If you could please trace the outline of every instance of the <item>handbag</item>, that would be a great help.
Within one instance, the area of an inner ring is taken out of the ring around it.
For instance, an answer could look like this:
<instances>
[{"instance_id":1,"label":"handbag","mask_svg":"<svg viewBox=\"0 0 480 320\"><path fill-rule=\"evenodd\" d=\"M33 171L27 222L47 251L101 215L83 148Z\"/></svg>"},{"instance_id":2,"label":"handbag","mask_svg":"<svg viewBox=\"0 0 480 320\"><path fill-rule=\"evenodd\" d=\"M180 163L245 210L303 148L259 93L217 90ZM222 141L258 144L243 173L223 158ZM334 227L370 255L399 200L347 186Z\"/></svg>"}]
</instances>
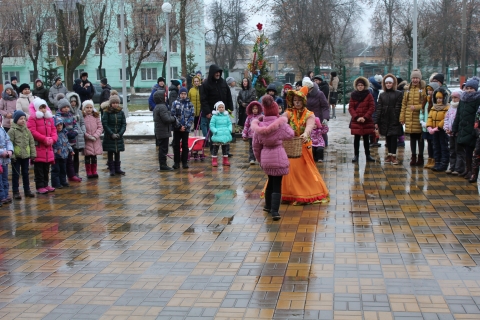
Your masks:
<instances>
[{"instance_id":1,"label":"handbag","mask_svg":"<svg viewBox=\"0 0 480 320\"><path fill-rule=\"evenodd\" d=\"M332 104L336 104L338 99L338 92L331 92L330 94L329 103Z\"/></svg>"}]
</instances>

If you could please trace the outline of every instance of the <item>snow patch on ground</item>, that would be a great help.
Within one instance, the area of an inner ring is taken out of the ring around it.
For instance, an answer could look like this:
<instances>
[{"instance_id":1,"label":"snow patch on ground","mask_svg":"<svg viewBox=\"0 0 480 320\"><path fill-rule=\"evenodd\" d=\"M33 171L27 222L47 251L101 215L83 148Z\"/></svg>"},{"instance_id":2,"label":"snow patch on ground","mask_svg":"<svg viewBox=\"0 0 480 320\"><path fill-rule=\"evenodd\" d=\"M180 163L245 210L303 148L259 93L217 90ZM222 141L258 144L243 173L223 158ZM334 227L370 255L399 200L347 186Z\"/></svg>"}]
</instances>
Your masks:
<instances>
[{"instance_id":1,"label":"snow patch on ground","mask_svg":"<svg viewBox=\"0 0 480 320\"><path fill-rule=\"evenodd\" d=\"M127 128L125 134L129 136L134 135L154 135L154 124L153 119L152 112L148 111L146 113L137 111L127 118ZM141 114L144 113L144 115Z\"/></svg>"}]
</instances>

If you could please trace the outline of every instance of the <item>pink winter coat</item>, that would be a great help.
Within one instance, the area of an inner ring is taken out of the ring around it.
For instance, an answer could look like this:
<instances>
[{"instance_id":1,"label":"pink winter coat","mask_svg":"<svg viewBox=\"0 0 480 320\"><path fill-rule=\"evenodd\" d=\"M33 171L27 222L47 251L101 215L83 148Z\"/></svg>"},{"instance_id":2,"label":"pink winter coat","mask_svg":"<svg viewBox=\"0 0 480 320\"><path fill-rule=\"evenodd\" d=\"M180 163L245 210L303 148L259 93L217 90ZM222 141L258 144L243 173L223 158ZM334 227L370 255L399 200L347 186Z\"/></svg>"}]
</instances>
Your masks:
<instances>
[{"instance_id":1,"label":"pink winter coat","mask_svg":"<svg viewBox=\"0 0 480 320\"><path fill-rule=\"evenodd\" d=\"M28 128L31 132L33 137L36 142L36 148L37 156L34 161L36 162L49 163L54 163L54 154L52 146L57 140L57 131L54 122L53 116L49 108L47 106L47 111L45 114L36 111L34 107L33 102L29 104L30 117L28 118L27 125ZM48 144L47 138L51 138L53 142L52 144Z\"/></svg>"},{"instance_id":2,"label":"pink winter coat","mask_svg":"<svg viewBox=\"0 0 480 320\"><path fill-rule=\"evenodd\" d=\"M264 116L262 120L256 119L251 123L251 128L254 132L253 141L253 150L256 158L265 173L271 176L281 176L289 174L289 161L282 144L283 140L287 140L294 137L294 131L288 124L288 120L286 117L278 116Z\"/></svg>"},{"instance_id":3,"label":"pink winter coat","mask_svg":"<svg viewBox=\"0 0 480 320\"><path fill-rule=\"evenodd\" d=\"M92 115L84 115L84 121L86 130L85 135L85 142L84 155L87 156L102 155L103 151L102 144L100 137L103 131L103 128L100 117L95 117ZM89 136L92 136L96 138L96 142L89 139Z\"/></svg>"},{"instance_id":4,"label":"pink winter coat","mask_svg":"<svg viewBox=\"0 0 480 320\"><path fill-rule=\"evenodd\" d=\"M263 112L263 105L256 101L252 101L247 107L246 110L247 118L245 122L243 131L242 132L242 138L245 139L253 139L253 132L251 128L251 125L252 121L259 118ZM258 114L253 114L252 110L254 106L256 106L258 110Z\"/></svg>"}]
</instances>

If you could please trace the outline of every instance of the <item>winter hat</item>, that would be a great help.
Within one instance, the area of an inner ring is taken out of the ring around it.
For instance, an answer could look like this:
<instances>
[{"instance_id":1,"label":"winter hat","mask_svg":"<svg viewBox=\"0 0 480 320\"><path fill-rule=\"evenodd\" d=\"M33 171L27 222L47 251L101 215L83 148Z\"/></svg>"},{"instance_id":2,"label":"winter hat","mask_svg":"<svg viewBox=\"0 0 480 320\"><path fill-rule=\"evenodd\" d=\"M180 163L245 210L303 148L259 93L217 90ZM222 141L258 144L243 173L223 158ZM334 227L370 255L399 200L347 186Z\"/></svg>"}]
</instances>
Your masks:
<instances>
[{"instance_id":1,"label":"winter hat","mask_svg":"<svg viewBox=\"0 0 480 320\"><path fill-rule=\"evenodd\" d=\"M111 90L110 95L109 102L110 106L112 103L116 103L120 104L120 98L117 91L115 90Z\"/></svg>"},{"instance_id":2,"label":"winter hat","mask_svg":"<svg viewBox=\"0 0 480 320\"><path fill-rule=\"evenodd\" d=\"M16 123L17 123L20 118L20 117L25 116L26 118L26 114L22 111L20 110L16 110L13 115L13 122Z\"/></svg>"},{"instance_id":3,"label":"winter hat","mask_svg":"<svg viewBox=\"0 0 480 320\"><path fill-rule=\"evenodd\" d=\"M279 114L278 108L278 104L274 101L273 97L269 95L265 95L264 97L263 95L262 101L263 111L265 116L278 116Z\"/></svg>"},{"instance_id":4,"label":"winter hat","mask_svg":"<svg viewBox=\"0 0 480 320\"><path fill-rule=\"evenodd\" d=\"M451 97L454 97L461 98L461 93L462 91L458 89L453 91L452 90Z\"/></svg>"},{"instance_id":5,"label":"winter hat","mask_svg":"<svg viewBox=\"0 0 480 320\"><path fill-rule=\"evenodd\" d=\"M226 81L228 85L229 85L234 82L237 81L232 77L227 77Z\"/></svg>"},{"instance_id":6,"label":"winter hat","mask_svg":"<svg viewBox=\"0 0 480 320\"><path fill-rule=\"evenodd\" d=\"M62 118L63 117L57 116L55 116L54 119L54 125L57 126L59 124L64 124L64 122Z\"/></svg>"},{"instance_id":7,"label":"winter hat","mask_svg":"<svg viewBox=\"0 0 480 320\"><path fill-rule=\"evenodd\" d=\"M222 105L226 106L225 105L222 101L218 101L216 104L215 102L214 109L217 110L218 106Z\"/></svg>"},{"instance_id":8,"label":"winter hat","mask_svg":"<svg viewBox=\"0 0 480 320\"><path fill-rule=\"evenodd\" d=\"M369 85L368 81L367 79L363 77L361 77L357 78L354 82L354 86L356 90L357 85L360 83L361 83L365 86L363 87L368 87Z\"/></svg>"},{"instance_id":9,"label":"winter hat","mask_svg":"<svg viewBox=\"0 0 480 320\"><path fill-rule=\"evenodd\" d=\"M302 86L304 86L308 88L313 88L313 82L309 79L311 78L305 77L304 77L302 81Z\"/></svg>"},{"instance_id":10,"label":"winter hat","mask_svg":"<svg viewBox=\"0 0 480 320\"><path fill-rule=\"evenodd\" d=\"M257 101L251 101L246 108L246 114L249 115L253 114L253 107L257 107L258 111L257 115L263 113L263 108L262 104L261 104Z\"/></svg>"},{"instance_id":11,"label":"winter hat","mask_svg":"<svg viewBox=\"0 0 480 320\"><path fill-rule=\"evenodd\" d=\"M438 89L440 87L438 83L434 82L430 82L426 87L427 92L430 91L434 91Z\"/></svg>"},{"instance_id":12,"label":"winter hat","mask_svg":"<svg viewBox=\"0 0 480 320\"><path fill-rule=\"evenodd\" d=\"M283 88L285 89L283 90L287 89L292 90L293 88L291 84L290 83L286 83Z\"/></svg>"},{"instance_id":13,"label":"winter hat","mask_svg":"<svg viewBox=\"0 0 480 320\"><path fill-rule=\"evenodd\" d=\"M182 84L177 80L171 80L171 84L175 86L179 86Z\"/></svg>"},{"instance_id":14,"label":"winter hat","mask_svg":"<svg viewBox=\"0 0 480 320\"><path fill-rule=\"evenodd\" d=\"M185 87L181 87L179 91L179 95L182 93L188 93L186 88Z\"/></svg>"},{"instance_id":15,"label":"winter hat","mask_svg":"<svg viewBox=\"0 0 480 320\"><path fill-rule=\"evenodd\" d=\"M38 83L36 82L41 82L43 85L43 81L39 78L38 77L35 81L35 85Z\"/></svg>"},{"instance_id":16,"label":"winter hat","mask_svg":"<svg viewBox=\"0 0 480 320\"><path fill-rule=\"evenodd\" d=\"M321 122L319 117L315 117L315 124L318 129L321 125Z\"/></svg>"},{"instance_id":17,"label":"winter hat","mask_svg":"<svg viewBox=\"0 0 480 320\"><path fill-rule=\"evenodd\" d=\"M19 79L15 76L12 76L10 80L11 82L16 80L17 82L18 80Z\"/></svg>"},{"instance_id":18,"label":"winter hat","mask_svg":"<svg viewBox=\"0 0 480 320\"><path fill-rule=\"evenodd\" d=\"M158 90L154 93L153 97L153 101L154 99L155 104L164 104L165 102L165 90Z\"/></svg>"},{"instance_id":19,"label":"winter hat","mask_svg":"<svg viewBox=\"0 0 480 320\"><path fill-rule=\"evenodd\" d=\"M9 83L10 84L6 84L4 87L4 92L8 89L9 89L13 92L15 92L15 90L14 90L12 85Z\"/></svg>"},{"instance_id":20,"label":"winter hat","mask_svg":"<svg viewBox=\"0 0 480 320\"><path fill-rule=\"evenodd\" d=\"M59 80L61 80L61 77L59 76L55 76L53 82L54 83L55 83Z\"/></svg>"},{"instance_id":21,"label":"winter hat","mask_svg":"<svg viewBox=\"0 0 480 320\"><path fill-rule=\"evenodd\" d=\"M160 81L165 82L165 78L161 77L160 76L157 80L157 83L162 82Z\"/></svg>"},{"instance_id":22,"label":"winter hat","mask_svg":"<svg viewBox=\"0 0 480 320\"><path fill-rule=\"evenodd\" d=\"M82 104L82 109L84 109L87 105L91 105L93 107L94 111L96 111L94 106L94 102L91 100L85 100Z\"/></svg>"},{"instance_id":23,"label":"winter hat","mask_svg":"<svg viewBox=\"0 0 480 320\"><path fill-rule=\"evenodd\" d=\"M381 83L383 79L382 75L378 74L377 73L374 77L375 81L378 81L376 82Z\"/></svg>"},{"instance_id":24,"label":"winter hat","mask_svg":"<svg viewBox=\"0 0 480 320\"><path fill-rule=\"evenodd\" d=\"M433 80L436 80L442 84L444 83L444 75L440 73L437 73L437 74L433 76Z\"/></svg>"},{"instance_id":25,"label":"winter hat","mask_svg":"<svg viewBox=\"0 0 480 320\"><path fill-rule=\"evenodd\" d=\"M416 78L414 77L421 79L422 77L421 71L418 69L414 69L411 73L411 78Z\"/></svg>"},{"instance_id":26,"label":"winter hat","mask_svg":"<svg viewBox=\"0 0 480 320\"><path fill-rule=\"evenodd\" d=\"M303 105L305 108L306 104L306 100L307 102L306 96L302 91L290 90L287 95L287 104L289 108L293 108L293 100L294 96L297 96L301 98L303 102Z\"/></svg>"},{"instance_id":27,"label":"winter hat","mask_svg":"<svg viewBox=\"0 0 480 320\"><path fill-rule=\"evenodd\" d=\"M466 81L465 87L470 87L474 89L476 91L478 91L479 84L479 80L480 80L478 77L474 77Z\"/></svg>"},{"instance_id":28,"label":"winter hat","mask_svg":"<svg viewBox=\"0 0 480 320\"><path fill-rule=\"evenodd\" d=\"M4 82L4 85L11 84L11 82L7 80Z\"/></svg>"},{"instance_id":29,"label":"winter hat","mask_svg":"<svg viewBox=\"0 0 480 320\"><path fill-rule=\"evenodd\" d=\"M399 77L395 77L397 78L397 81L399 84L404 81L403 78Z\"/></svg>"},{"instance_id":30,"label":"winter hat","mask_svg":"<svg viewBox=\"0 0 480 320\"><path fill-rule=\"evenodd\" d=\"M101 84L107 85L108 83L108 79L104 77L105 78L103 78L100 80Z\"/></svg>"},{"instance_id":31,"label":"winter hat","mask_svg":"<svg viewBox=\"0 0 480 320\"><path fill-rule=\"evenodd\" d=\"M29 90L30 88L30 86L26 83L24 83L20 85L19 90L21 92L23 92L23 90L28 88Z\"/></svg>"},{"instance_id":32,"label":"winter hat","mask_svg":"<svg viewBox=\"0 0 480 320\"><path fill-rule=\"evenodd\" d=\"M317 79L321 81L323 81L323 77L320 75L315 75L313 79L313 80Z\"/></svg>"},{"instance_id":33,"label":"winter hat","mask_svg":"<svg viewBox=\"0 0 480 320\"><path fill-rule=\"evenodd\" d=\"M394 79L391 77L387 77L384 82L386 83L389 82L394 83Z\"/></svg>"},{"instance_id":34,"label":"winter hat","mask_svg":"<svg viewBox=\"0 0 480 320\"><path fill-rule=\"evenodd\" d=\"M201 70L197 70L199 71L196 71L196 75L198 75L202 76L202 74Z\"/></svg>"},{"instance_id":35,"label":"winter hat","mask_svg":"<svg viewBox=\"0 0 480 320\"><path fill-rule=\"evenodd\" d=\"M295 86L300 86L301 88L302 84L302 81L297 81L295 84Z\"/></svg>"},{"instance_id":36,"label":"winter hat","mask_svg":"<svg viewBox=\"0 0 480 320\"><path fill-rule=\"evenodd\" d=\"M81 72L80 77L81 79L83 76L87 76L88 78L88 73L86 71L82 71L84 72Z\"/></svg>"},{"instance_id":37,"label":"winter hat","mask_svg":"<svg viewBox=\"0 0 480 320\"><path fill-rule=\"evenodd\" d=\"M69 107L70 109L70 103L65 97L62 93L58 93L55 98L58 101L57 106L57 107L60 112L64 107Z\"/></svg>"}]
</instances>

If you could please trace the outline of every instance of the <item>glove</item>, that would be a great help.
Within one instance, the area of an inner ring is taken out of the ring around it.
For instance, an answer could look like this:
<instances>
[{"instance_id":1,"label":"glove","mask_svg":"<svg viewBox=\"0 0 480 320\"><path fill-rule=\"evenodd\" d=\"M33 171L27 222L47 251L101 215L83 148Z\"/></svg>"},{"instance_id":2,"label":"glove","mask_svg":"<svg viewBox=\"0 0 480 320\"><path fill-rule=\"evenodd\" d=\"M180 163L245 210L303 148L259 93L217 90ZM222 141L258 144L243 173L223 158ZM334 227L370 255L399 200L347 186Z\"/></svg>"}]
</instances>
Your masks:
<instances>
[{"instance_id":1,"label":"glove","mask_svg":"<svg viewBox=\"0 0 480 320\"><path fill-rule=\"evenodd\" d=\"M427 129L430 134L433 135L434 133L433 129L430 127L427 128Z\"/></svg>"},{"instance_id":2,"label":"glove","mask_svg":"<svg viewBox=\"0 0 480 320\"><path fill-rule=\"evenodd\" d=\"M423 121L420 122L422 126L422 128L426 128L426 123Z\"/></svg>"},{"instance_id":3,"label":"glove","mask_svg":"<svg viewBox=\"0 0 480 320\"><path fill-rule=\"evenodd\" d=\"M111 138L112 136L112 139L119 139L120 135L119 137L119 134L112 134Z\"/></svg>"},{"instance_id":4,"label":"glove","mask_svg":"<svg viewBox=\"0 0 480 320\"><path fill-rule=\"evenodd\" d=\"M438 127L436 127L431 130L434 132L435 132L439 131Z\"/></svg>"}]
</instances>

